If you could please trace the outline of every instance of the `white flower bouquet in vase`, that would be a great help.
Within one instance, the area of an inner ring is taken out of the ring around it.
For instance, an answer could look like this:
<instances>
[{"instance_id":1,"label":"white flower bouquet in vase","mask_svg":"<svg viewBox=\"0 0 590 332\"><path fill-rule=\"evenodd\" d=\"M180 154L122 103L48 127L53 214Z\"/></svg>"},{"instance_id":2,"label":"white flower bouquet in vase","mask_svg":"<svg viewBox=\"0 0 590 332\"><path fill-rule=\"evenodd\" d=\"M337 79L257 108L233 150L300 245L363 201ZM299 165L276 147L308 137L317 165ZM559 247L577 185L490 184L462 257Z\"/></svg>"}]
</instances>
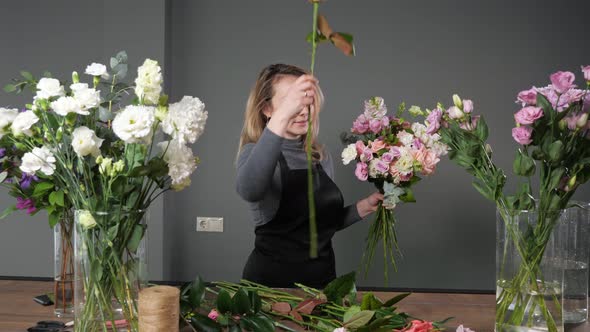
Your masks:
<instances>
[{"instance_id":1,"label":"white flower bouquet in vase","mask_svg":"<svg viewBox=\"0 0 590 332\"><path fill-rule=\"evenodd\" d=\"M207 117L204 105L198 98L186 96L176 103L169 104L167 96L162 94L163 77L158 63L147 58L140 68L134 86L123 82L127 72L127 54L121 51L117 56L110 59L110 71L104 65L94 63L86 68L85 73L91 76L91 85L81 82L76 71L72 75L72 82L68 83L47 77L37 80L32 77L14 85L19 92L28 86L37 92L34 101L12 121L10 138L24 153L20 167L23 173L51 178L57 187L66 188L64 198L75 210L75 331L137 331L137 292L141 285L141 278L144 267L147 209L158 196L169 190L181 190L190 185L190 177L197 167L197 160L190 146L202 134ZM126 105L122 104L128 99L133 99ZM167 139L157 142L161 136Z\"/></svg>"}]
</instances>

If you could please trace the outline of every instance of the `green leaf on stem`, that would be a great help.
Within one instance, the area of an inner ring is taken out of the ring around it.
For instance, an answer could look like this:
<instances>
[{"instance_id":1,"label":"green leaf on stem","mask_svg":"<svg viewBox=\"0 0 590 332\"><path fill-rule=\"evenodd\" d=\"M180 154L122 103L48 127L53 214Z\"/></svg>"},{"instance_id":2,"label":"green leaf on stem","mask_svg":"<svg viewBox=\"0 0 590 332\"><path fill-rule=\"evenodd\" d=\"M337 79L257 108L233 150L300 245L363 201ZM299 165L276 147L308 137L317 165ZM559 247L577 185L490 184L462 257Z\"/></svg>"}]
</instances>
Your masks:
<instances>
[{"instance_id":1,"label":"green leaf on stem","mask_svg":"<svg viewBox=\"0 0 590 332\"><path fill-rule=\"evenodd\" d=\"M524 151L519 150L515 158L513 165L513 170L516 175L529 177L535 174L535 163L533 159L523 152Z\"/></svg>"},{"instance_id":2,"label":"green leaf on stem","mask_svg":"<svg viewBox=\"0 0 590 332\"><path fill-rule=\"evenodd\" d=\"M404 299L410 295L412 294L410 293L402 293L398 295L385 302L383 305L383 307L390 307L396 304Z\"/></svg>"},{"instance_id":3,"label":"green leaf on stem","mask_svg":"<svg viewBox=\"0 0 590 332\"><path fill-rule=\"evenodd\" d=\"M55 212L51 213L48 213L48 223L51 229L52 228L59 223L60 218L60 214Z\"/></svg>"},{"instance_id":4,"label":"green leaf on stem","mask_svg":"<svg viewBox=\"0 0 590 332\"><path fill-rule=\"evenodd\" d=\"M549 145L548 150L549 161L557 162L561 160L563 156L564 152L564 145L562 141L558 140Z\"/></svg>"},{"instance_id":5,"label":"green leaf on stem","mask_svg":"<svg viewBox=\"0 0 590 332\"><path fill-rule=\"evenodd\" d=\"M343 299L351 290L355 286L356 274L354 271L347 274L341 276L335 279L326 286L323 291L329 301L334 303L341 304Z\"/></svg>"},{"instance_id":6,"label":"green leaf on stem","mask_svg":"<svg viewBox=\"0 0 590 332\"><path fill-rule=\"evenodd\" d=\"M43 195L47 193L49 191L54 188L54 184L50 182L40 182L35 185L35 190L34 188L33 195L34 197L38 197Z\"/></svg>"},{"instance_id":7,"label":"green leaf on stem","mask_svg":"<svg viewBox=\"0 0 590 332\"><path fill-rule=\"evenodd\" d=\"M375 313L374 311L370 310L362 310L351 317L348 321L344 321L344 326L349 329L356 329L361 327L365 325L370 322L370 321L373 317Z\"/></svg>"},{"instance_id":8,"label":"green leaf on stem","mask_svg":"<svg viewBox=\"0 0 590 332\"><path fill-rule=\"evenodd\" d=\"M20 71L21 76L27 80L28 81L34 81L33 75L30 72L26 71Z\"/></svg>"},{"instance_id":9,"label":"green leaf on stem","mask_svg":"<svg viewBox=\"0 0 590 332\"><path fill-rule=\"evenodd\" d=\"M244 288L240 288L234 295L232 299L232 312L235 314L239 314L241 315L250 313L251 309L252 309L250 301L248 294Z\"/></svg>"},{"instance_id":10,"label":"green leaf on stem","mask_svg":"<svg viewBox=\"0 0 590 332\"><path fill-rule=\"evenodd\" d=\"M18 210L15 205L11 206L10 206L3 210L3 211L0 215L0 220L5 218L10 215L14 212Z\"/></svg>"},{"instance_id":11,"label":"green leaf on stem","mask_svg":"<svg viewBox=\"0 0 590 332\"><path fill-rule=\"evenodd\" d=\"M399 196L399 199L404 202L416 202L413 191L411 188L407 187L405 188L404 189L405 193Z\"/></svg>"},{"instance_id":12,"label":"green leaf on stem","mask_svg":"<svg viewBox=\"0 0 590 332\"><path fill-rule=\"evenodd\" d=\"M364 294L362 299L361 306L361 310L375 310L381 308L383 305L383 303L371 293L370 292Z\"/></svg>"},{"instance_id":13,"label":"green leaf on stem","mask_svg":"<svg viewBox=\"0 0 590 332\"><path fill-rule=\"evenodd\" d=\"M217 299L217 308L220 313L224 314L231 311L232 309L232 300L230 295L225 289L221 289L219 292Z\"/></svg>"},{"instance_id":14,"label":"green leaf on stem","mask_svg":"<svg viewBox=\"0 0 590 332\"><path fill-rule=\"evenodd\" d=\"M554 111L552 106L545 96L540 93L537 93L537 106L542 108L544 113L545 118L551 122L553 121L555 111Z\"/></svg>"},{"instance_id":15,"label":"green leaf on stem","mask_svg":"<svg viewBox=\"0 0 590 332\"><path fill-rule=\"evenodd\" d=\"M476 179L472 182L473 187L483 196L489 200L494 201L495 201L494 192L490 191L490 189L483 183L480 180Z\"/></svg>"},{"instance_id":16,"label":"green leaf on stem","mask_svg":"<svg viewBox=\"0 0 590 332\"><path fill-rule=\"evenodd\" d=\"M489 135L489 130L487 125L483 116L481 116L476 126L475 133L475 134L480 140L485 142L487 139Z\"/></svg>"},{"instance_id":17,"label":"green leaf on stem","mask_svg":"<svg viewBox=\"0 0 590 332\"><path fill-rule=\"evenodd\" d=\"M205 294L205 290L206 286L205 283L200 276L197 276L190 286L188 297L189 302L193 308L199 308L203 299Z\"/></svg>"},{"instance_id":18,"label":"green leaf on stem","mask_svg":"<svg viewBox=\"0 0 590 332\"><path fill-rule=\"evenodd\" d=\"M62 207L66 206L65 205L64 198L64 194L63 190L58 190L60 191L55 191L50 194L49 197L49 203L52 205L56 205Z\"/></svg>"},{"instance_id":19,"label":"green leaf on stem","mask_svg":"<svg viewBox=\"0 0 590 332\"><path fill-rule=\"evenodd\" d=\"M12 84L9 84L5 85L3 89L4 89L5 92L9 93L13 92L17 90L17 86Z\"/></svg>"},{"instance_id":20,"label":"green leaf on stem","mask_svg":"<svg viewBox=\"0 0 590 332\"><path fill-rule=\"evenodd\" d=\"M127 248L130 252L134 253L136 252L143 237L145 229L144 225L137 224L134 228L131 236L127 243Z\"/></svg>"},{"instance_id":21,"label":"green leaf on stem","mask_svg":"<svg viewBox=\"0 0 590 332\"><path fill-rule=\"evenodd\" d=\"M221 332L222 330L221 326L220 326L214 321L208 317L200 314L196 314L196 315L191 317L190 320L192 326L195 327L198 331L205 332Z\"/></svg>"},{"instance_id":22,"label":"green leaf on stem","mask_svg":"<svg viewBox=\"0 0 590 332\"><path fill-rule=\"evenodd\" d=\"M355 315L362 310L360 306L356 305L352 305L354 306L349 307L347 311L345 312L343 316L343 320L344 322L348 321Z\"/></svg>"}]
</instances>

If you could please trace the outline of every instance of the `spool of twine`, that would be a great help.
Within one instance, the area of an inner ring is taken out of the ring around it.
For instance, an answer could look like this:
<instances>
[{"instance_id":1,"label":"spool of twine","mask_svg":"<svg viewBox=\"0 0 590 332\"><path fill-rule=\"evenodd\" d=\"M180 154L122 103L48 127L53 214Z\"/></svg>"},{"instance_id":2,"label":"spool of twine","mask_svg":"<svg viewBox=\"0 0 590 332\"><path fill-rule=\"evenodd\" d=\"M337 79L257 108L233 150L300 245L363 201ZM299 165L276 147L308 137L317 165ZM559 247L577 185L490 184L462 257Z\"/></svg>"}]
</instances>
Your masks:
<instances>
[{"instance_id":1,"label":"spool of twine","mask_svg":"<svg viewBox=\"0 0 590 332\"><path fill-rule=\"evenodd\" d=\"M178 288L169 286L156 286L143 289L139 294L138 306L139 332L179 332L179 301L180 291Z\"/></svg>"}]
</instances>

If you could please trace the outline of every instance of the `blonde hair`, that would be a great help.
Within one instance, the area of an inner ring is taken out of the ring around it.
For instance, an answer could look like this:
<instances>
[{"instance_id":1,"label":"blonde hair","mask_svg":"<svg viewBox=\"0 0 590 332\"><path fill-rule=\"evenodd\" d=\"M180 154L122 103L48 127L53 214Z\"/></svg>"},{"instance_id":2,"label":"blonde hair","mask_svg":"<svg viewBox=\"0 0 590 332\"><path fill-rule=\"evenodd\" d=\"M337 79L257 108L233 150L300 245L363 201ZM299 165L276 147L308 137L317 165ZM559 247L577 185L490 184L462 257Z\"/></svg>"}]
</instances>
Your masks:
<instances>
[{"instance_id":1,"label":"blonde hair","mask_svg":"<svg viewBox=\"0 0 590 332\"><path fill-rule=\"evenodd\" d=\"M263 112L266 108L271 106L271 100L275 93L273 85L285 76L293 76L297 77L308 74L305 70L293 65L281 64L274 64L266 67L261 71L255 84L252 88L250 92L246 107L244 123L240 138L238 154L240 153L244 145L250 143L256 143L262 134L268 120ZM323 95L318 86L317 88L318 94L315 99L314 106L315 111L311 113L312 119L312 156L315 161L323 159L323 148L317 141L319 130L319 113L323 104ZM305 140L307 135L303 135Z\"/></svg>"}]
</instances>

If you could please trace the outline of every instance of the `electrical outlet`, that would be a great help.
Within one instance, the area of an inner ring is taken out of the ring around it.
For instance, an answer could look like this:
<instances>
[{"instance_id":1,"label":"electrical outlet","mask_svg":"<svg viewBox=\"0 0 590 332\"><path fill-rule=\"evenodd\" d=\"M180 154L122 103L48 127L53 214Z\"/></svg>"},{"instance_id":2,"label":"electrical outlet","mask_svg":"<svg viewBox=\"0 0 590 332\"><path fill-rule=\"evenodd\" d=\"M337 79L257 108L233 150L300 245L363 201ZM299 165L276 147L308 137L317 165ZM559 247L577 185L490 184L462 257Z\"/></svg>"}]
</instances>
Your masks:
<instances>
[{"instance_id":1,"label":"electrical outlet","mask_svg":"<svg viewBox=\"0 0 590 332\"><path fill-rule=\"evenodd\" d=\"M223 217L197 217L196 224L196 231L199 232L223 232Z\"/></svg>"}]
</instances>

